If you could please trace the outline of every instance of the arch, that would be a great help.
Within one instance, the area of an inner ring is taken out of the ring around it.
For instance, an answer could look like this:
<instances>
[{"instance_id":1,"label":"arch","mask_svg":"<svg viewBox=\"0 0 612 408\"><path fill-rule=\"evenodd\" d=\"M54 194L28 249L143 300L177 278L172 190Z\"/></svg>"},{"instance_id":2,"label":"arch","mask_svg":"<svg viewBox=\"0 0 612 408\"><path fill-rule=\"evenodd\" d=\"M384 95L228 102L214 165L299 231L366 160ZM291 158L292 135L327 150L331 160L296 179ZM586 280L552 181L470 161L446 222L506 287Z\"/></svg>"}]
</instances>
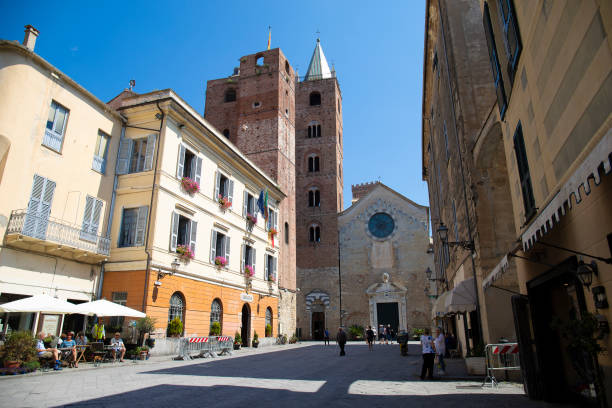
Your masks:
<instances>
[{"instance_id":1,"label":"arch","mask_svg":"<svg viewBox=\"0 0 612 408\"><path fill-rule=\"evenodd\" d=\"M309 155L307 160L308 164L308 172L319 172L320 170L320 159L318 155L313 153Z\"/></svg>"},{"instance_id":2,"label":"arch","mask_svg":"<svg viewBox=\"0 0 612 408\"><path fill-rule=\"evenodd\" d=\"M227 102L232 102L236 101L236 91L234 88L230 88L226 90L224 97L224 101Z\"/></svg>"},{"instance_id":3,"label":"arch","mask_svg":"<svg viewBox=\"0 0 612 408\"><path fill-rule=\"evenodd\" d=\"M185 318L186 304L184 295L179 291L175 291L172 295L169 302L168 317L168 323L177 317L180 319L183 324L183 334L185 330Z\"/></svg>"},{"instance_id":4,"label":"arch","mask_svg":"<svg viewBox=\"0 0 612 408\"><path fill-rule=\"evenodd\" d=\"M289 226L288 222L285 222L284 225L284 230L285 244L289 244Z\"/></svg>"},{"instance_id":5,"label":"arch","mask_svg":"<svg viewBox=\"0 0 612 408\"><path fill-rule=\"evenodd\" d=\"M267 328L268 324L271 328L270 332L265 332L265 336L268 337L273 337L274 330L273 321L273 313L271 307L267 307L265 313L265 324Z\"/></svg>"},{"instance_id":6,"label":"arch","mask_svg":"<svg viewBox=\"0 0 612 408\"><path fill-rule=\"evenodd\" d=\"M256 66L263 66L264 64L264 57L262 53L259 53L255 55L256 61Z\"/></svg>"},{"instance_id":7,"label":"arch","mask_svg":"<svg viewBox=\"0 0 612 408\"><path fill-rule=\"evenodd\" d=\"M211 329L214 322L219 322L221 329L220 333L223 333L223 308L221 300L219 298L215 298L211 304L210 321L210 327Z\"/></svg>"},{"instance_id":8,"label":"arch","mask_svg":"<svg viewBox=\"0 0 612 408\"><path fill-rule=\"evenodd\" d=\"M250 343L250 337L251 315L251 311L250 307L248 303L244 303L242 308L241 315L241 329L242 345L245 347L249 347Z\"/></svg>"},{"instance_id":9,"label":"arch","mask_svg":"<svg viewBox=\"0 0 612 408\"><path fill-rule=\"evenodd\" d=\"M223 135L227 138L229 139L230 137L230 133L229 128L228 130L227 128L223 130Z\"/></svg>"},{"instance_id":10,"label":"arch","mask_svg":"<svg viewBox=\"0 0 612 408\"><path fill-rule=\"evenodd\" d=\"M311 106L320 106L321 104L321 96L320 92L316 91L312 92L311 92L309 97L310 105Z\"/></svg>"},{"instance_id":11,"label":"arch","mask_svg":"<svg viewBox=\"0 0 612 408\"><path fill-rule=\"evenodd\" d=\"M321 203L320 202L320 190L316 187L312 187L308 192L308 206L311 207L320 207Z\"/></svg>"},{"instance_id":12,"label":"arch","mask_svg":"<svg viewBox=\"0 0 612 408\"><path fill-rule=\"evenodd\" d=\"M315 138L322 137L322 131L321 124L317 121L311 121L308 126L307 131L307 138Z\"/></svg>"},{"instance_id":13,"label":"arch","mask_svg":"<svg viewBox=\"0 0 612 408\"><path fill-rule=\"evenodd\" d=\"M321 238L321 230L320 225L314 223L310 225L309 230L309 237L308 235L309 242L314 243L319 243Z\"/></svg>"},{"instance_id":14,"label":"arch","mask_svg":"<svg viewBox=\"0 0 612 408\"><path fill-rule=\"evenodd\" d=\"M288 75L290 75L290 66L287 60L285 60L285 70Z\"/></svg>"},{"instance_id":15,"label":"arch","mask_svg":"<svg viewBox=\"0 0 612 408\"><path fill-rule=\"evenodd\" d=\"M330 305L330 298L327 293L319 289L315 289L309 293L305 298L306 310L310 310L313 303L320 300L327 309Z\"/></svg>"}]
</instances>

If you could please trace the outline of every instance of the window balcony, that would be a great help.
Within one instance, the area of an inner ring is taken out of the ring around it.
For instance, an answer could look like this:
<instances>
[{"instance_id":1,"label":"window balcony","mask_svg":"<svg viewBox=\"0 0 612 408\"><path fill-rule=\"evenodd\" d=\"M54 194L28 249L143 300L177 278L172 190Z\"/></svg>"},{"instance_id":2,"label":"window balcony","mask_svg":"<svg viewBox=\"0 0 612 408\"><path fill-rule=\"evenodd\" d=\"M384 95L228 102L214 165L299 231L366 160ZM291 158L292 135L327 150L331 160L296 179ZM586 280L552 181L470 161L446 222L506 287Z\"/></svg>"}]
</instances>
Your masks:
<instances>
[{"instance_id":1,"label":"window balcony","mask_svg":"<svg viewBox=\"0 0 612 408\"><path fill-rule=\"evenodd\" d=\"M102 261L110 255L110 239L84 230L78 226L72 225L64 221L51 218L39 213L30 213L26 210L14 210L11 214L5 236L5 244L12 247L61 257L72 260L94 264Z\"/></svg>"}]
</instances>

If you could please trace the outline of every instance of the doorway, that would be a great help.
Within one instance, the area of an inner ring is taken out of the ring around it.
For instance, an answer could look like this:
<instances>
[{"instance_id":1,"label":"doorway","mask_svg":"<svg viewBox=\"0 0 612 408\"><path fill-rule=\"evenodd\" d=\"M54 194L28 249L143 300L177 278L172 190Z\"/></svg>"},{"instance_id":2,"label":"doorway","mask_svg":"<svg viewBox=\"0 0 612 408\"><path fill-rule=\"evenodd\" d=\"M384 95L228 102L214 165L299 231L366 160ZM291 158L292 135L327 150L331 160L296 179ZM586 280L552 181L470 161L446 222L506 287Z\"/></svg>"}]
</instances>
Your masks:
<instances>
[{"instance_id":1,"label":"doorway","mask_svg":"<svg viewBox=\"0 0 612 408\"><path fill-rule=\"evenodd\" d=\"M245 303L242 308L242 321L241 319L242 324L241 328L242 346L247 348L250 344L250 309L249 305Z\"/></svg>"},{"instance_id":2,"label":"doorway","mask_svg":"<svg viewBox=\"0 0 612 408\"><path fill-rule=\"evenodd\" d=\"M323 340L324 336L325 324L325 316L324 312L312 312L312 335L314 340Z\"/></svg>"},{"instance_id":3,"label":"doorway","mask_svg":"<svg viewBox=\"0 0 612 408\"><path fill-rule=\"evenodd\" d=\"M399 325L399 311L397 302L391 302L387 303L377 303L377 321L379 326L382 325L386 326L390 325L391 329L394 334L397 334L398 329Z\"/></svg>"}]
</instances>

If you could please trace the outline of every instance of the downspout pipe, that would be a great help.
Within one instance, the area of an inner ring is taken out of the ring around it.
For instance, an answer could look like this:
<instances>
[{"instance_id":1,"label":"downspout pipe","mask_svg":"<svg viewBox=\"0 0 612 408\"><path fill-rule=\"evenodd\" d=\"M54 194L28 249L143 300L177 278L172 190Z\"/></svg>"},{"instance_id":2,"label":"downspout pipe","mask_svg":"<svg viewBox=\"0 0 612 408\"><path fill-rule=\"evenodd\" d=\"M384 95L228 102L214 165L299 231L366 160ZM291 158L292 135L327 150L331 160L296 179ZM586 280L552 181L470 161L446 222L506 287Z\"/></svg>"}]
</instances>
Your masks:
<instances>
[{"instance_id":1,"label":"downspout pipe","mask_svg":"<svg viewBox=\"0 0 612 408\"><path fill-rule=\"evenodd\" d=\"M148 289L148 285L150 273L151 260L152 260L151 250L149 247L149 240L152 216L152 208L154 199L158 168L158 163L161 141L162 130L165 122L165 114L159 105L159 101L157 101L156 106L160 113L161 117L159 118L160 122L160 126L158 132L158 139L156 145L156 152L155 159L153 166L154 171L151 195L148 216L145 240L145 252L147 256L145 274L144 291L142 305L142 312L145 313Z\"/></svg>"}]
</instances>

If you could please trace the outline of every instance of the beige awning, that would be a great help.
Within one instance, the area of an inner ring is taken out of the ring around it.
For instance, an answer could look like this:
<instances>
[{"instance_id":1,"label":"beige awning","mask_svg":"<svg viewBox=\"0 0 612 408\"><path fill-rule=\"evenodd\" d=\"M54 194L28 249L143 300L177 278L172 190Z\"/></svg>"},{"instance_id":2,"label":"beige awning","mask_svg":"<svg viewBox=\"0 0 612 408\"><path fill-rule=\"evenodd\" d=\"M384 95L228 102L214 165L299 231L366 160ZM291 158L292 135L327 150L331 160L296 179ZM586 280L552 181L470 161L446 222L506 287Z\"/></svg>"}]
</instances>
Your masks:
<instances>
[{"instance_id":1,"label":"beige awning","mask_svg":"<svg viewBox=\"0 0 612 408\"><path fill-rule=\"evenodd\" d=\"M446 309L445 302L447 297L450 293L450 291L446 291L441 295L437 298L432 308L432 320L442 317L447 314L446 313Z\"/></svg>"},{"instance_id":2,"label":"beige awning","mask_svg":"<svg viewBox=\"0 0 612 408\"><path fill-rule=\"evenodd\" d=\"M445 309L446 313L459 313L470 312L476 310L476 300L474 284L474 278L468 278L457 284L445 299Z\"/></svg>"},{"instance_id":3,"label":"beige awning","mask_svg":"<svg viewBox=\"0 0 612 408\"><path fill-rule=\"evenodd\" d=\"M501 260L493 269L489 274L483 281L482 285L483 289L486 289L492 285L494 281L498 280L503 274L509 266L508 259L508 254L501 259Z\"/></svg>"}]
</instances>

